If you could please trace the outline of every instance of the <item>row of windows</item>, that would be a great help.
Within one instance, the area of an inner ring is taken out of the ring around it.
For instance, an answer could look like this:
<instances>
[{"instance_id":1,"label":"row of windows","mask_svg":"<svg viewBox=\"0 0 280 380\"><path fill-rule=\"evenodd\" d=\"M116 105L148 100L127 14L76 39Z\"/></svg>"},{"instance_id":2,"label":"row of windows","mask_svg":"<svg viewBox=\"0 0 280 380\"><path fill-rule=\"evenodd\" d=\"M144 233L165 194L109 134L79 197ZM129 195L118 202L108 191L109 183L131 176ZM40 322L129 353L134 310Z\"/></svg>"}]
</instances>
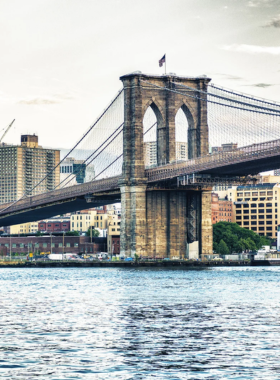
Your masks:
<instances>
[{"instance_id":1,"label":"row of windows","mask_svg":"<svg viewBox=\"0 0 280 380\"><path fill-rule=\"evenodd\" d=\"M243 205L243 208L247 208L252 207L250 208L255 208L260 207L258 208L264 207L268 208L273 207L273 203L257 203L259 204L254 203L251 203L247 204L236 204L236 208L242 208ZM275 202L274 206L277 207L277 202Z\"/></svg>"},{"instance_id":2,"label":"row of windows","mask_svg":"<svg viewBox=\"0 0 280 380\"><path fill-rule=\"evenodd\" d=\"M31 249L34 247L35 249L40 247L39 243L31 244L33 245L29 244L19 243L21 244L12 243L12 248L27 248ZM50 247L54 248L57 247L63 247L63 243L43 243L42 242L41 247L45 248ZM72 244L67 242L65 245L65 247L78 247L79 244L77 243L72 243ZM8 248L10 247L9 243L5 243L7 244L0 244L0 246L4 246Z\"/></svg>"},{"instance_id":3,"label":"row of windows","mask_svg":"<svg viewBox=\"0 0 280 380\"><path fill-rule=\"evenodd\" d=\"M259 211L255 210L236 210L236 214L258 214L256 213L261 214L272 214L272 210L270 209L265 209L267 210L261 209L257 210ZM274 210L277 214L277 210L278 209Z\"/></svg>"},{"instance_id":4,"label":"row of windows","mask_svg":"<svg viewBox=\"0 0 280 380\"><path fill-rule=\"evenodd\" d=\"M81 220L83 219L83 215L73 215L75 216L71 216L72 221L73 220L75 219L77 220ZM91 218L91 216L89 215L84 215L85 219L86 220L90 220Z\"/></svg>"},{"instance_id":5,"label":"row of windows","mask_svg":"<svg viewBox=\"0 0 280 380\"><path fill-rule=\"evenodd\" d=\"M255 221L251 220L251 224L252 224L256 225L257 223L262 224L264 224L264 221L256 220ZM244 218L241 218L241 216L237 216L236 219L237 220L248 220L251 219L247 216L244 216ZM271 220L266 220L266 224L271 225L274 223L272 222ZM277 224L277 220L274 221L276 222L274 222L276 224Z\"/></svg>"},{"instance_id":6,"label":"row of windows","mask_svg":"<svg viewBox=\"0 0 280 380\"><path fill-rule=\"evenodd\" d=\"M271 190L260 191L256 191L250 190L252 191L238 192L237 191L237 196L258 196L273 195L273 191ZM277 194L277 192L275 189L275 194Z\"/></svg>"},{"instance_id":7,"label":"row of windows","mask_svg":"<svg viewBox=\"0 0 280 380\"><path fill-rule=\"evenodd\" d=\"M247 219L272 219L272 215L251 215L250 218L246 218ZM243 214L243 219L245 219L245 214L244 216ZM277 215L275 215L275 219L277 219ZM237 215L239 214L241 213L237 213ZM248 215L248 212L247 213Z\"/></svg>"}]
</instances>

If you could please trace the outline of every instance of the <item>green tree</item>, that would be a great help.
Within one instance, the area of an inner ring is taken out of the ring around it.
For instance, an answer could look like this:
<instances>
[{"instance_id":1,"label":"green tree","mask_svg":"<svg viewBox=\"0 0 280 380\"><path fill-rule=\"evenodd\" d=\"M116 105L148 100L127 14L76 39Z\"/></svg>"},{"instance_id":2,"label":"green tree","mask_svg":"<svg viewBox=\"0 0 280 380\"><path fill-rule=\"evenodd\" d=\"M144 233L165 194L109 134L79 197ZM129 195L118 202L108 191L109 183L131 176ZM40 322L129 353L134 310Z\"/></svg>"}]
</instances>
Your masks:
<instances>
[{"instance_id":1,"label":"green tree","mask_svg":"<svg viewBox=\"0 0 280 380\"><path fill-rule=\"evenodd\" d=\"M64 234L67 236L79 236L79 231L68 231Z\"/></svg>"},{"instance_id":2,"label":"green tree","mask_svg":"<svg viewBox=\"0 0 280 380\"><path fill-rule=\"evenodd\" d=\"M38 230L36 233L36 236L43 236L43 233L42 232Z\"/></svg>"},{"instance_id":3,"label":"green tree","mask_svg":"<svg viewBox=\"0 0 280 380\"><path fill-rule=\"evenodd\" d=\"M230 253L230 251L227 245L224 241L225 240L221 239L219 244L218 247L218 253L223 254L221 255L226 255Z\"/></svg>"},{"instance_id":4,"label":"green tree","mask_svg":"<svg viewBox=\"0 0 280 380\"><path fill-rule=\"evenodd\" d=\"M101 233L97 230L93 228L92 231L92 237L98 237L100 234ZM90 233L91 229L91 226L86 233L87 236L91 236L91 231Z\"/></svg>"},{"instance_id":5,"label":"green tree","mask_svg":"<svg viewBox=\"0 0 280 380\"><path fill-rule=\"evenodd\" d=\"M240 227L237 223L224 222L220 222L213 225L213 247L217 247L219 244L221 239L224 241L229 249L230 253L236 252L240 252L247 249L250 250L255 250L260 248L264 245L270 245L270 241L269 238L260 236L253 231Z\"/></svg>"}]
</instances>

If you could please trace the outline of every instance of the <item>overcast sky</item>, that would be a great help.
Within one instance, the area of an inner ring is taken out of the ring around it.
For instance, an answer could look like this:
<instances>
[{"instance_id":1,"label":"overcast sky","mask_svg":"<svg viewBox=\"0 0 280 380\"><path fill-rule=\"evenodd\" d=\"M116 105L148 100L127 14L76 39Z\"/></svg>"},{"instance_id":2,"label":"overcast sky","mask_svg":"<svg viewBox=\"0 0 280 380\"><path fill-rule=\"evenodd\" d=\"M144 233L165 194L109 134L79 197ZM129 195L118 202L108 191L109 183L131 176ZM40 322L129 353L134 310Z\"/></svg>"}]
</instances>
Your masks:
<instances>
[{"instance_id":1,"label":"overcast sky","mask_svg":"<svg viewBox=\"0 0 280 380\"><path fill-rule=\"evenodd\" d=\"M90 125L121 87L120 76L136 70L146 73L163 74L163 68L159 68L158 61L166 52L167 60L167 71L188 76L205 74L212 78L213 83L251 94L280 102L280 0L67 0L0 0L0 47L1 51L0 68L0 133L15 118L14 124L4 141L18 145L21 133L38 133L40 145L70 148Z\"/></svg>"}]
</instances>

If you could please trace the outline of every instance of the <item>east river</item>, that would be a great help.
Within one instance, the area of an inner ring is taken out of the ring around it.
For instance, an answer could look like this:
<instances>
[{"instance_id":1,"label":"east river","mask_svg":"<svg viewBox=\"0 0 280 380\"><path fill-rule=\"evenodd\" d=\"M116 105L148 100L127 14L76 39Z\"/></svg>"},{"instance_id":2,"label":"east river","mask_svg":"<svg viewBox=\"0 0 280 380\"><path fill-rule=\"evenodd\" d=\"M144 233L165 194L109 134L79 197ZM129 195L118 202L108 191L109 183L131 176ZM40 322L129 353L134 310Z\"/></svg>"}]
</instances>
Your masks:
<instances>
[{"instance_id":1,"label":"east river","mask_svg":"<svg viewBox=\"0 0 280 380\"><path fill-rule=\"evenodd\" d=\"M247 268L215 268L207 270L137 269L92 268L0 269L0 379L6 379L173 379L257 379L280 380L280 267Z\"/></svg>"}]
</instances>

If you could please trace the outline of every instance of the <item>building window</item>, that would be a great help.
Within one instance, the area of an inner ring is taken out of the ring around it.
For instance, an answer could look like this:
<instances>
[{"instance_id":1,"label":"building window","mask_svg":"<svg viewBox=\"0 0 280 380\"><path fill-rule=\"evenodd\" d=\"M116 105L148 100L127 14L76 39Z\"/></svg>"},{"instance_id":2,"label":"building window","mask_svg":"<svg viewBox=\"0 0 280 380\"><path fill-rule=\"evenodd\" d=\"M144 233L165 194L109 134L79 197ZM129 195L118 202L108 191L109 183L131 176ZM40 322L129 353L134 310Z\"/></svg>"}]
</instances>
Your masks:
<instances>
[{"instance_id":1,"label":"building window","mask_svg":"<svg viewBox=\"0 0 280 380\"><path fill-rule=\"evenodd\" d=\"M66 243L66 247L70 247L72 245L70 243Z\"/></svg>"},{"instance_id":2,"label":"building window","mask_svg":"<svg viewBox=\"0 0 280 380\"><path fill-rule=\"evenodd\" d=\"M43 248L47 248L47 243L43 243Z\"/></svg>"}]
</instances>

